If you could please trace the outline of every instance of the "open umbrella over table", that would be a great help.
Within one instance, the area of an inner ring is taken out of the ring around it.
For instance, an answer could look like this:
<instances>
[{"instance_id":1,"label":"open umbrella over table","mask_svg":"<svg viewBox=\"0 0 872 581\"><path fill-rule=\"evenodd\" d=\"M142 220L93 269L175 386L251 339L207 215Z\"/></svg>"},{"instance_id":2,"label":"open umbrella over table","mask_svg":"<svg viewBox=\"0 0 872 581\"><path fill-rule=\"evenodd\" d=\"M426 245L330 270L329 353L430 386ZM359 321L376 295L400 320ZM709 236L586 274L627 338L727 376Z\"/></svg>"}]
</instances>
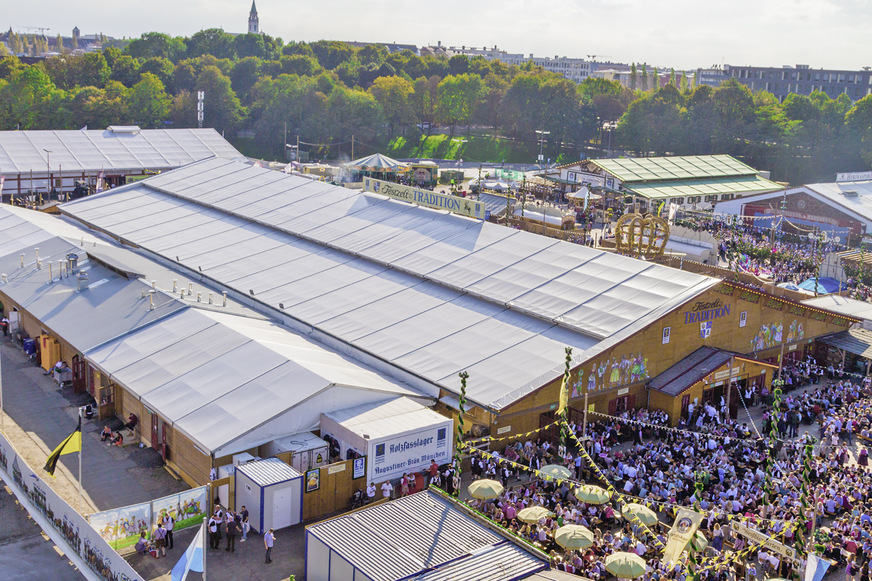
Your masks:
<instances>
[{"instance_id":1,"label":"open umbrella over table","mask_svg":"<svg viewBox=\"0 0 872 581\"><path fill-rule=\"evenodd\" d=\"M635 515L644 525L649 526L657 524L659 520L655 512L642 504L634 503L627 503L621 510L623 516L629 520L628 514Z\"/></svg>"},{"instance_id":2,"label":"open umbrella over table","mask_svg":"<svg viewBox=\"0 0 872 581\"><path fill-rule=\"evenodd\" d=\"M574 494L577 499L588 504L604 504L610 499L611 495L610 493L601 487L593 485L581 485L575 489Z\"/></svg>"},{"instance_id":3,"label":"open umbrella over table","mask_svg":"<svg viewBox=\"0 0 872 581\"><path fill-rule=\"evenodd\" d=\"M619 578L626 579L634 579L643 575L646 571L646 563L643 558L634 553L624 552L616 552L606 557L605 562L605 566L607 571Z\"/></svg>"},{"instance_id":4,"label":"open umbrella over table","mask_svg":"<svg viewBox=\"0 0 872 581\"><path fill-rule=\"evenodd\" d=\"M593 533L584 526L572 524L567 524L557 529L554 534L554 539L557 544L567 550L576 550L585 549L593 545L594 541Z\"/></svg>"},{"instance_id":5,"label":"open umbrella over table","mask_svg":"<svg viewBox=\"0 0 872 581\"><path fill-rule=\"evenodd\" d=\"M543 518L550 516L553 516L553 513L545 508L540 506L531 506L518 511L517 518L523 522L528 524L532 524L537 522Z\"/></svg>"},{"instance_id":6,"label":"open umbrella over table","mask_svg":"<svg viewBox=\"0 0 872 581\"><path fill-rule=\"evenodd\" d=\"M487 479L483 479L472 482L468 488L469 494L474 498L482 500L487 500L497 498L504 490L503 485L498 481Z\"/></svg>"},{"instance_id":7,"label":"open umbrella over table","mask_svg":"<svg viewBox=\"0 0 872 581\"><path fill-rule=\"evenodd\" d=\"M541 467L539 471L540 477L548 477L552 479L568 479L572 476L572 472L564 466L553 464L548 464Z\"/></svg>"}]
</instances>

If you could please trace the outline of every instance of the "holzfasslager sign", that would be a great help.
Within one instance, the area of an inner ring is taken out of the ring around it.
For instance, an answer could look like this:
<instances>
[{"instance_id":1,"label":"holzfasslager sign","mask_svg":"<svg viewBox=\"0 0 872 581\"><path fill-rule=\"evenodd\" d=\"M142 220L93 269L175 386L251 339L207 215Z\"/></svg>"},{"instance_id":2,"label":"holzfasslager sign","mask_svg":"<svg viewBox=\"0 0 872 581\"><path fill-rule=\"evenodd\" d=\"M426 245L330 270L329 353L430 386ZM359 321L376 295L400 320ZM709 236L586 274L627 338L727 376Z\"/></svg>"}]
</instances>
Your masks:
<instances>
[{"instance_id":1,"label":"holzfasslager sign","mask_svg":"<svg viewBox=\"0 0 872 581\"><path fill-rule=\"evenodd\" d=\"M370 178L364 178L364 191L376 193L400 200L436 209L444 210L466 216L485 220L485 208L483 203L456 196L443 194Z\"/></svg>"},{"instance_id":2,"label":"holzfasslager sign","mask_svg":"<svg viewBox=\"0 0 872 581\"><path fill-rule=\"evenodd\" d=\"M685 313L685 324L694 323L699 323L713 320L730 314L730 305L721 303L723 302L719 299L710 302L700 301L694 304L691 310Z\"/></svg>"}]
</instances>

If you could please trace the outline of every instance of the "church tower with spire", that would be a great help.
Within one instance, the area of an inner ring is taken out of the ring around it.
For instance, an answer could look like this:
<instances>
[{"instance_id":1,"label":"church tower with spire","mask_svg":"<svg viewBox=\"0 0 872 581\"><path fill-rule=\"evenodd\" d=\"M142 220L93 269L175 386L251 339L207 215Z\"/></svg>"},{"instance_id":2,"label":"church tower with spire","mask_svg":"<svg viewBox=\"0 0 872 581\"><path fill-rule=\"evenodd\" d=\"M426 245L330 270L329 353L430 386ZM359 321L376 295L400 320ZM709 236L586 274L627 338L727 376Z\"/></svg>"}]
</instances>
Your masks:
<instances>
[{"instance_id":1,"label":"church tower with spire","mask_svg":"<svg viewBox=\"0 0 872 581\"><path fill-rule=\"evenodd\" d=\"M255 1L253 0L251 10L248 21L248 33L259 34L259 21L255 4Z\"/></svg>"}]
</instances>

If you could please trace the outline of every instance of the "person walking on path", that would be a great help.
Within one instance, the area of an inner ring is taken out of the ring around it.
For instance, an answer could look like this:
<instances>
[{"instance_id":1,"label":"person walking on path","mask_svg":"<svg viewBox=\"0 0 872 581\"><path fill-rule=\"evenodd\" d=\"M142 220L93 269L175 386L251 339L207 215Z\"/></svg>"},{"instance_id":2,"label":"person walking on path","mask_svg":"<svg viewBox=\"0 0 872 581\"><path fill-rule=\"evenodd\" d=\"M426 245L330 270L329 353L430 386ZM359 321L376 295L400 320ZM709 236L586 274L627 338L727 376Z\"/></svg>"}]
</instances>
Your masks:
<instances>
[{"instance_id":1,"label":"person walking on path","mask_svg":"<svg viewBox=\"0 0 872 581\"><path fill-rule=\"evenodd\" d=\"M272 550L275 538L273 529L269 529L269 530L264 536L264 543L266 551L265 558L265 563L271 563L271 550Z\"/></svg>"}]
</instances>

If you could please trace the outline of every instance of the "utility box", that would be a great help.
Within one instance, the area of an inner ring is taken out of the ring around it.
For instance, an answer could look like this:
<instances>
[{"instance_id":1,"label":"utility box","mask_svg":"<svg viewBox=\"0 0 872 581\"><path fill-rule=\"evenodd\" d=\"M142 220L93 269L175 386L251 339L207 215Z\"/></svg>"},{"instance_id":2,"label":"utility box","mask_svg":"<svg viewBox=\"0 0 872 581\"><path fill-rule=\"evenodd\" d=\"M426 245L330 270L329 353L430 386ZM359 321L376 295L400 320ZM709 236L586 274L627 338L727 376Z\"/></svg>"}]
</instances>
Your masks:
<instances>
[{"instance_id":1,"label":"utility box","mask_svg":"<svg viewBox=\"0 0 872 581\"><path fill-rule=\"evenodd\" d=\"M270 457L287 452L292 452L290 464L298 473L305 474L309 469L320 467L329 463L329 446L327 442L310 432L305 432L281 438L260 446L260 454L264 457Z\"/></svg>"},{"instance_id":2,"label":"utility box","mask_svg":"<svg viewBox=\"0 0 872 581\"><path fill-rule=\"evenodd\" d=\"M280 529L300 523L302 519L303 485L303 475L277 458L269 458L238 465L235 472L235 508L238 512L244 504L249 512L249 523L254 530L261 534L270 529Z\"/></svg>"}]
</instances>

